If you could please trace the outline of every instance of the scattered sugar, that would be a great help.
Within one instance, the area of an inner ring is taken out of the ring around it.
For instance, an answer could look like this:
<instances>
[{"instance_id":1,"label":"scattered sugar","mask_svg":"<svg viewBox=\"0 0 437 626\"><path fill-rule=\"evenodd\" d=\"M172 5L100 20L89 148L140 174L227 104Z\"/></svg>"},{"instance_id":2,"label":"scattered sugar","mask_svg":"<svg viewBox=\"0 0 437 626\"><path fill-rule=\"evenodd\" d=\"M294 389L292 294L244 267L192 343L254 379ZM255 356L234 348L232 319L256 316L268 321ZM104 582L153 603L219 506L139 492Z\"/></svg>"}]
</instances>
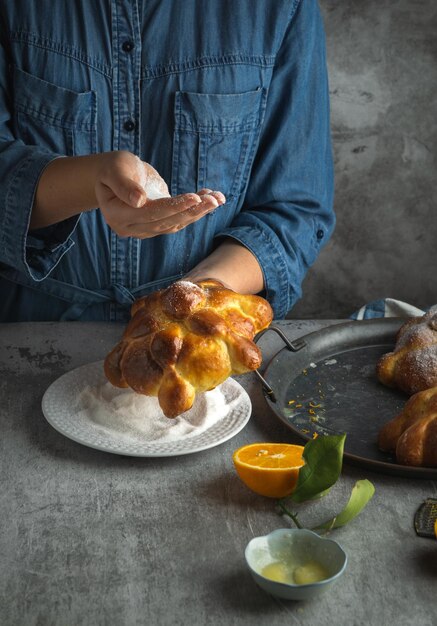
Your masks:
<instances>
[{"instance_id":1,"label":"scattered sugar","mask_svg":"<svg viewBox=\"0 0 437 626\"><path fill-rule=\"evenodd\" d=\"M422 322L405 328L406 329L400 336L394 351L397 352L403 348L410 348L414 349L417 347L422 347L431 344L436 343L436 332L426 323Z\"/></svg>"},{"instance_id":2,"label":"scattered sugar","mask_svg":"<svg viewBox=\"0 0 437 626\"><path fill-rule=\"evenodd\" d=\"M197 285L189 281L182 280L174 283L168 288L165 294L165 300L166 302L165 309L169 314L178 318L184 318L192 312L204 301L205 297L203 290Z\"/></svg>"},{"instance_id":3,"label":"scattered sugar","mask_svg":"<svg viewBox=\"0 0 437 626\"><path fill-rule=\"evenodd\" d=\"M410 377L418 378L425 381L437 381L437 344L424 347L420 349L410 351L400 360L399 367L403 366L410 370ZM433 386L434 382L433 383L428 386Z\"/></svg>"},{"instance_id":4,"label":"scattered sugar","mask_svg":"<svg viewBox=\"0 0 437 626\"><path fill-rule=\"evenodd\" d=\"M229 414L230 406L220 388L203 393L197 394L192 408L188 411L173 419L168 418L163 414L156 397L150 397L135 393L130 389L120 389L112 386L108 381L97 387L87 386L79 396L76 408L76 419L91 421L101 430L112 436L116 436L126 442L163 441L173 441L202 432Z\"/></svg>"},{"instance_id":5,"label":"scattered sugar","mask_svg":"<svg viewBox=\"0 0 437 626\"><path fill-rule=\"evenodd\" d=\"M194 289L199 290L200 288L199 286L192 282L187 280L180 280L173 284L177 284L179 286L183 287L183 289L190 290L194 288Z\"/></svg>"},{"instance_id":6,"label":"scattered sugar","mask_svg":"<svg viewBox=\"0 0 437 626\"><path fill-rule=\"evenodd\" d=\"M201 201L199 197L198 197L197 201L193 198L194 194L191 194L191 198L187 198L187 194L182 194L177 196L173 196L169 201L171 205L177 207L178 204L186 204L187 200L188 199L191 201L189 202L195 203L191 206L189 210L193 210L195 211L197 207L200 203ZM185 206L183 210L187 210Z\"/></svg>"}]
</instances>

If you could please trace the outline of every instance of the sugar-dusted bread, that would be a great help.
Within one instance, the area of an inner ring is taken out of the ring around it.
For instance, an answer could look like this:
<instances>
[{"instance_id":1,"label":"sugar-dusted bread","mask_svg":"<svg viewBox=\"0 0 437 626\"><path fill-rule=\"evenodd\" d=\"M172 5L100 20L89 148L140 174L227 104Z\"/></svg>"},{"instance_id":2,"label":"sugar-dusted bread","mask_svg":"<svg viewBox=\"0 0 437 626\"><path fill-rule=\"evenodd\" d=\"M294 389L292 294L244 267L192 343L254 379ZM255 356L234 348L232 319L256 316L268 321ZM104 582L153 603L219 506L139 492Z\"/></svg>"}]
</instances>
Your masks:
<instances>
[{"instance_id":1,"label":"sugar-dusted bread","mask_svg":"<svg viewBox=\"0 0 437 626\"><path fill-rule=\"evenodd\" d=\"M155 292L138 300L133 304L131 312L132 317L121 340L105 359L104 368L106 376L113 385L119 387L130 387L136 392L150 396L157 396L164 414L168 417L175 417L191 408L196 393L212 389L234 374L241 374L258 368L261 363L261 352L253 340L256 333L266 328L272 320L272 310L268 302L260 296L239 294L212 280L195 283L184 281L176 282L169 287Z\"/></svg>"},{"instance_id":2,"label":"sugar-dusted bread","mask_svg":"<svg viewBox=\"0 0 437 626\"><path fill-rule=\"evenodd\" d=\"M400 414L383 426L379 433L378 444L383 451L395 452L397 462L404 465L432 467L437 467L437 386L414 394L408 401Z\"/></svg>"},{"instance_id":3,"label":"sugar-dusted bread","mask_svg":"<svg viewBox=\"0 0 437 626\"><path fill-rule=\"evenodd\" d=\"M412 318L402 325L397 334L395 347L393 351L382 356L377 365L377 375L380 381L387 386L399 388L410 395L437 385L437 307L433 307L425 315Z\"/></svg>"}]
</instances>

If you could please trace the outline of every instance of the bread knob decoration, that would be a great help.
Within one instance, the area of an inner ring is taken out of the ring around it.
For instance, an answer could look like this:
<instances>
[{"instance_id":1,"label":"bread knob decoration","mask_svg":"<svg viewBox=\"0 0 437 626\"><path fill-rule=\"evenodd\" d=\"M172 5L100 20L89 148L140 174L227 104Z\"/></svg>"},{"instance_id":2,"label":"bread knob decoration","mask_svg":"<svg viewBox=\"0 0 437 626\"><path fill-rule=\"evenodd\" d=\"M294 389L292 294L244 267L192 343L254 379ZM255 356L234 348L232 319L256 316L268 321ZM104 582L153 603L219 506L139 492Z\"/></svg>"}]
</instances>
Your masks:
<instances>
[{"instance_id":1,"label":"bread knob decoration","mask_svg":"<svg viewBox=\"0 0 437 626\"><path fill-rule=\"evenodd\" d=\"M384 451L395 452L397 462L404 465L414 466L437 467L437 386L417 393L409 399L401 413L383 426L379 433L378 440L378 446Z\"/></svg>"},{"instance_id":2,"label":"bread knob decoration","mask_svg":"<svg viewBox=\"0 0 437 626\"><path fill-rule=\"evenodd\" d=\"M397 334L394 351L383 355L377 365L377 377L383 384L400 389L410 395L437 385L437 307L433 307L423 316L412 318L402 325Z\"/></svg>"},{"instance_id":3,"label":"bread knob decoration","mask_svg":"<svg viewBox=\"0 0 437 626\"><path fill-rule=\"evenodd\" d=\"M157 397L163 413L171 419L192 408L196 393L211 390L231 376L241 374L259 368L262 358L259 348L253 341L255 334L269 326L273 316L271 307L264 298L254 295L243 295L226 288L216 280L205 280L194 283L182 280L135 301L131 310L131 319L120 341L105 359L104 366L105 375L114 386L124 388L130 387L137 393Z\"/></svg>"}]
</instances>

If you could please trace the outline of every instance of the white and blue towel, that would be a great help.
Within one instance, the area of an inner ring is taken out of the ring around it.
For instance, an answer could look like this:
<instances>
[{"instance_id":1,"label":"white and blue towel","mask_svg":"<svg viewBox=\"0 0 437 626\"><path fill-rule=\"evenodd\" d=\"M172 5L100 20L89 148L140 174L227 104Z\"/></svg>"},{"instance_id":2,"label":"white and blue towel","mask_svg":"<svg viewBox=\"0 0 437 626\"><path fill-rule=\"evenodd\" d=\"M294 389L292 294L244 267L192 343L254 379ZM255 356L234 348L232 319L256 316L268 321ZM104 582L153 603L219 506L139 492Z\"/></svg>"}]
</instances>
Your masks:
<instances>
[{"instance_id":1,"label":"white and blue towel","mask_svg":"<svg viewBox=\"0 0 437 626\"><path fill-rule=\"evenodd\" d=\"M405 302L389 298L386 298L373 301L365 305L351 315L351 319L360 320L387 317L405 317L405 318L424 315L425 311Z\"/></svg>"}]
</instances>

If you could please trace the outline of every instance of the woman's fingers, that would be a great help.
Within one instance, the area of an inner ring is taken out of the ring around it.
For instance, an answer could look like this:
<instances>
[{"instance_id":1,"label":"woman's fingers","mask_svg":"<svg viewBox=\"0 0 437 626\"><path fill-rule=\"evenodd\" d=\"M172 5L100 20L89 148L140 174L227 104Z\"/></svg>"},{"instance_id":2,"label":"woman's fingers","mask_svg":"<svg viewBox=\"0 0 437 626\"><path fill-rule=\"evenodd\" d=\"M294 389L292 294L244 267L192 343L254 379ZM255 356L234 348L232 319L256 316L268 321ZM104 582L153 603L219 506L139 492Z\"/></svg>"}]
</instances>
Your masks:
<instances>
[{"instance_id":1,"label":"woman's fingers","mask_svg":"<svg viewBox=\"0 0 437 626\"><path fill-rule=\"evenodd\" d=\"M131 177L118 172L117 175L113 175L110 180L104 180L100 181L100 188L103 198L111 199L114 197L118 198L120 201L132 207L141 207L147 200L147 196L143 187Z\"/></svg>"},{"instance_id":2,"label":"woman's fingers","mask_svg":"<svg viewBox=\"0 0 437 626\"><path fill-rule=\"evenodd\" d=\"M149 201L137 208L132 207L130 203L122 201L119 196L115 194L113 189L103 184L100 186L98 199L100 204L100 208L112 229L114 223L124 224L126 228L132 223L143 223L145 227L149 224L179 213L200 204L204 204L204 200L194 193L186 194L172 198L165 198Z\"/></svg>"},{"instance_id":3,"label":"woman's fingers","mask_svg":"<svg viewBox=\"0 0 437 626\"><path fill-rule=\"evenodd\" d=\"M150 223L175 216L179 215L182 212L203 202L202 198L198 195L194 193L187 193L176 196L161 198L154 200L149 200L140 207L138 215L136 222Z\"/></svg>"},{"instance_id":4,"label":"woman's fingers","mask_svg":"<svg viewBox=\"0 0 437 626\"><path fill-rule=\"evenodd\" d=\"M149 222L153 222L174 217L176 221L181 212L185 211L193 206L202 204L201 209L205 208L211 210L225 203L225 196L219 192L212 192L209 190L202 190L198 194L190 193L182 194L177 196L147 201L143 206L144 212L144 223ZM137 222L143 221L143 219L135 220Z\"/></svg>"},{"instance_id":5,"label":"woman's fingers","mask_svg":"<svg viewBox=\"0 0 437 626\"><path fill-rule=\"evenodd\" d=\"M197 221L215 209L219 206L217 199L213 196L209 194L201 194L202 202L197 205L187 209L184 211L166 218L145 224L140 222L130 224L129 227L137 238L147 238L163 234L169 234L177 232L188 226L188 225Z\"/></svg>"},{"instance_id":6,"label":"woman's fingers","mask_svg":"<svg viewBox=\"0 0 437 626\"><path fill-rule=\"evenodd\" d=\"M217 208L224 200L223 194L214 192L210 194L185 194L172 198L165 198L148 202L140 208L133 208L112 194L110 189L106 189L106 200L104 209L101 205L101 210L109 226L121 237L149 238L162 234L167 234L176 232L196 221ZM165 216L158 219L151 219L160 215Z\"/></svg>"},{"instance_id":7,"label":"woman's fingers","mask_svg":"<svg viewBox=\"0 0 437 626\"><path fill-rule=\"evenodd\" d=\"M204 188L199 191L196 193L200 196L211 195L216 198L217 201L219 205L225 204L226 200L226 198L222 192L218 191L214 191L210 189L206 188Z\"/></svg>"}]
</instances>

